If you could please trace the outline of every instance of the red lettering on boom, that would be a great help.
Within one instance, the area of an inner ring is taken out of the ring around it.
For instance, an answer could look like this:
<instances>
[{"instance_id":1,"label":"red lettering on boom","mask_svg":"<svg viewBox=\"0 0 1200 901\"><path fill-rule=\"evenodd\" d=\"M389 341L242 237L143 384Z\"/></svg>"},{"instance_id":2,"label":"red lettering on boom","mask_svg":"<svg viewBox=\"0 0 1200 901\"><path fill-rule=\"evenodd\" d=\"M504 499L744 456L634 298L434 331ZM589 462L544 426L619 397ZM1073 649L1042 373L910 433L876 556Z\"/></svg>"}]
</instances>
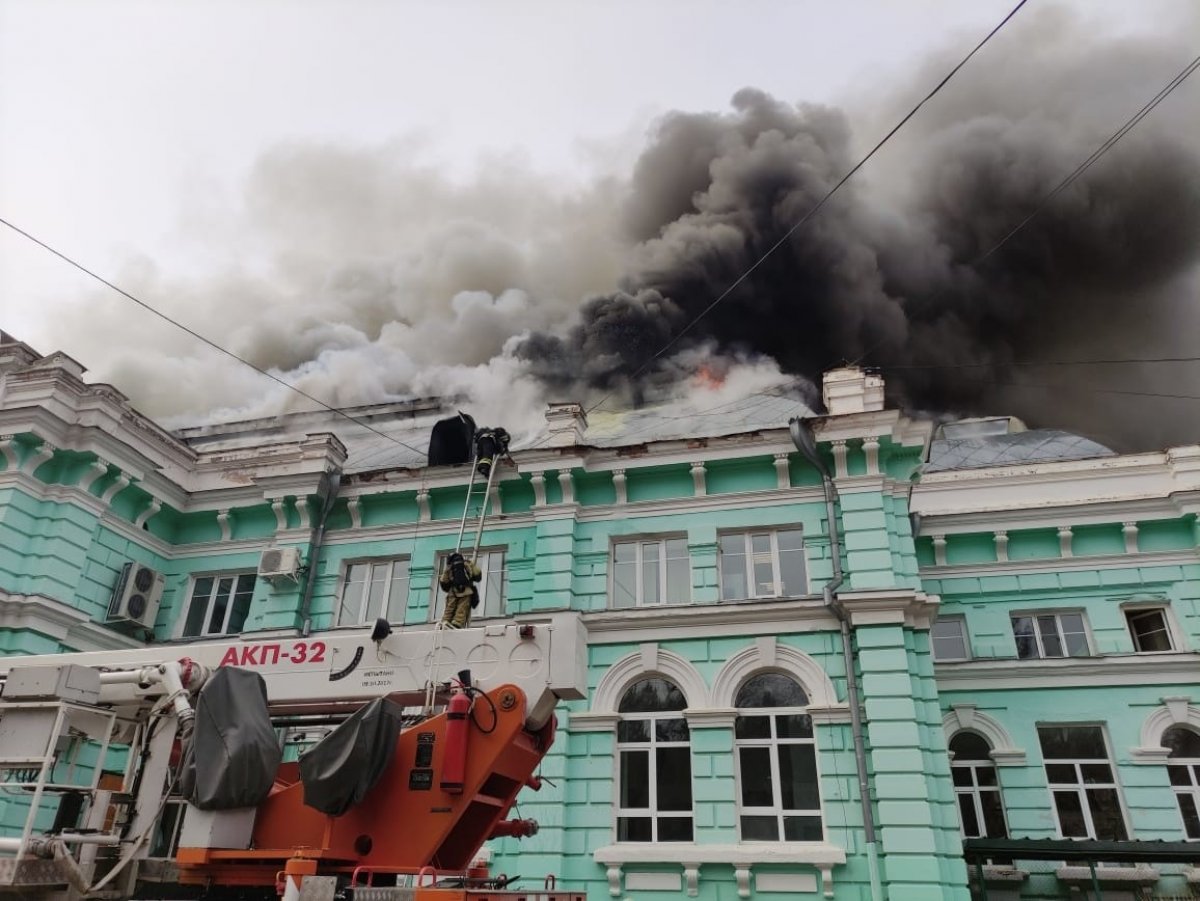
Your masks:
<instances>
[{"instance_id":1,"label":"red lettering on boom","mask_svg":"<svg viewBox=\"0 0 1200 901\"><path fill-rule=\"evenodd\" d=\"M238 665L239 660L238 649L235 647L228 648L220 662L219 666Z\"/></svg>"}]
</instances>

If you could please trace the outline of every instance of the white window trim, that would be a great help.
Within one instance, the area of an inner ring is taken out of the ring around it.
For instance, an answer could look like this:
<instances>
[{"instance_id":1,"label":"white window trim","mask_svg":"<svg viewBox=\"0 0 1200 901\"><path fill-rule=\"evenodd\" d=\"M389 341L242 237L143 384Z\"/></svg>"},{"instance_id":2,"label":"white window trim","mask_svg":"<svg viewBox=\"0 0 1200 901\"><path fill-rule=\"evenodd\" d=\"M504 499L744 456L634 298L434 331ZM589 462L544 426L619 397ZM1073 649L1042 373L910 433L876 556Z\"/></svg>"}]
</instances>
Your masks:
<instances>
[{"instance_id":1,"label":"white window trim","mask_svg":"<svg viewBox=\"0 0 1200 901\"><path fill-rule=\"evenodd\" d=\"M609 609L625 610L646 607L659 607L688 604L692 603L692 571L690 547L687 547L687 534L658 533L640 536L623 536L613 541L610 551L609 590L608 589ZM623 607L616 605L616 558L617 548L622 545L633 545L636 551L635 568L637 574L634 603ZM681 600L667 599L667 556L666 543L672 540L682 540L687 548L687 554L683 559L687 561L688 577L686 588L687 597ZM644 564L643 553L643 544L657 542L659 546L659 594L663 600L647 603L643 596L643 585L642 568Z\"/></svg>"},{"instance_id":2,"label":"white window trim","mask_svg":"<svg viewBox=\"0 0 1200 901\"><path fill-rule=\"evenodd\" d=\"M233 608L232 603L227 607L221 632L206 632L216 597L216 591L221 579L228 578L239 579L244 576L255 576L255 584L251 594L251 604L253 604L253 595L258 586L256 569L236 569L194 573L190 575L184 603L175 628L175 639L197 640L229 636L228 625ZM185 635L186 626L193 601L196 581L211 577L214 581L199 634L192 636ZM236 594L236 585L233 594Z\"/></svg>"},{"instance_id":3,"label":"white window trim","mask_svg":"<svg viewBox=\"0 0 1200 901\"><path fill-rule=\"evenodd\" d=\"M622 713L618 715L617 730L621 721L641 720L651 722L648 742L621 742L616 732L614 763L614 795L612 829L613 840L623 845L642 845L659 847L685 843L670 841L661 841L658 837L659 818L686 819L692 823L692 841L695 841L695 773L689 766L689 772L692 806L689 811L658 811L657 762L655 749L662 747L685 747L688 751L689 761L692 757L691 728L689 723L689 739L685 742L660 742L652 722L656 719L685 719L684 710L641 713ZM622 751L643 750L648 753L648 806L644 808L626 808L621 805L620 790ZM619 841L619 820L623 818L649 818L651 822L651 839L647 841Z\"/></svg>"},{"instance_id":4,"label":"white window trim","mask_svg":"<svg viewBox=\"0 0 1200 901\"><path fill-rule=\"evenodd\" d=\"M1185 769L1192 784L1185 786L1172 783L1171 787L1176 798L1176 807L1183 822L1183 812L1178 800L1180 796L1190 796L1198 811L1200 811L1200 778L1197 774L1200 769L1200 758L1180 758L1168 757L1166 761L1168 767L1175 766ZM1184 824L1184 833L1183 837L1184 841L1200 842L1200 836L1187 836L1186 831L1186 824Z\"/></svg>"},{"instance_id":5,"label":"white window trim","mask_svg":"<svg viewBox=\"0 0 1200 901\"><path fill-rule=\"evenodd\" d=\"M969 661L973 659L970 637L966 621L966 616L961 614L951 614L953 615L938 616L935 622L931 624L929 637L930 645L930 653L936 663ZM958 657L939 657L934 653L935 643L934 645L933 626L939 622L958 622L963 641L964 656Z\"/></svg>"},{"instance_id":6,"label":"white window trim","mask_svg":"<svg viewBox=\"0 0 1200 901\"><path fill-rule=\"evenodd\" d=\"M1135 653L1141 654L1158 653L1170 653L1187 651L1188 647L1185 638L1186 634L1177 621L1173 607L1169 601L1164 599L1146 600L1122 603L1120 607L1125 626ZM1129 627L1128 614L1143 612L1152 610L1158 610L1162 611L1172 646L1171 651L1138 651Z\"/></svg>"},{"instance_id":7,"label":"white window trim","mask_svg":"<svg viewBox=\"0 0 1200 901\"><path fill-rule=\"evenodd\" d=\"M735 602L741 600L758 600L786 598L782 581L780 553L778 545L778 533L784 531L798 531L801 536L801 550L804 566L804 591L794 597L805 597L811 594L811 581L807 537L800 524L758 528L732 529L719 532L717 540L718 546L717 565L719 602ZM741 536L744 542L746 566L746 585L750 592L748 597L737 597L725 598L724 579L720 547L721 540L733 536ZM751 541L752 535L768 534L770 538L774 587L774 594L757 594L753 592L753 558Z\"/></svg>"},{"instance_id":8,"label":"white window trim","mask_svg":"<svg viewBox=\"0 0 1200 901\"><path fill-rule=\"evenodd\" d=\"M981 792L994 792L997 796L1005 826L1005 837L1008 837L1007 812L1004 802L999 770L994 760L990 759L990 754L993 749L989 743L989 759L956 760L952 751L950 753L952 773L955 768L972 770L972 785L969 787L952 784L956 798L962 795L971 795L977 823L986 832L984 813L980 795ZM974 770L986 767L992 769L995 775L995 786L981 786ZM960 832L964 838L981 838L986 836L967 836L960 812L956 803L956 813L959 817ZM986 742L986 738L976 732L978 736Z\"/></svg>"},{"instance_id":9,"label":"white window trim","mask_svg":"<svg viewBox=\"0 0 1200 901\"><path fill-rule=\"evenodd\" d=\"M370 583L370 570L363 587L362 608L357 622L343 622L345 593L349 585L350 568L356 565L366 565L370 567L381 564L387 564L389 568L386 591L381 607L380 615L392 622L403 622L407 608L408 594L411 589L411 557L407 555L364 557L351 558L343 561L336 601L334 627L359 627L373 624L364 619ZM395 600L391 596L395 564L402 561L408 565L409 572L406 581L408 587L403 598L399 617L395 617L393 606Z\"/></svg>"},{"instance_id":10,"label":"white window trim","mask_svg":"<svg viewBox=\"0 0 1200 901\"><path fill-rule=\"evenodd\" d=\"M471 622L487 619L501 619L508 616L508 572L509 558L507 545L506 546L482 547L476 551L463 552L468 561L475 555L501 555L502 559L500 593L500 612L493 616L486 616L486 597L483 588L486 584L490 570L486 567L481 567L482 577L478 584L481 588L479 605L471 614ZM445 560L454 551L449 549L440 551L435 554L433 578L433 596L429 608L429 622L436 622L441 616L444 609L444 593L439 582Z\"/></svg>"},{"instance_id":11,"label":"white window trim","mask_svg":"<svg viewBox=\"0 0 1200 901\"><path fill-rule=\"evenodd\" d=\"M1067 838L1063 833L1058 810L1054 797L1055 791L1074 790L1079 799L1087 833L1083 838L1095 840L1095 828L1086 794L1087 788L1114 788L1127 840L1134 836L1122 787L1117 777L1118 771L1107 729L1103 723L1090 722L1050 723L1037 722L1034 729L1051 728L1096 728L1100 731L1106 758L1046 758L1042 752L1043 773L1045 777L1057 838ZM1113 775L1113 783L1052 783L1045 767L1049 764L1092 764L1103 763L1108 765Z\"/></svg>"},{"instance_id":12,"label":"white window trim","mask_svg":"<svg viewBox=\"0 0 1200 901\"><path fill-rule=\"evenodd\" d=\"M824 794L821 790L821 756L818 751L814 724L813 737L808 739L777 738L775 717L781 715L810 715L807 707L736 708L736 716L764 716L770 719L771 734L770 738L739 739L734 732L736 825L739 841L748 845L766 845L803 846L811 844L822 844L828 841L828 830L824 806ZM779 745L809 745L813 748L816 773L818 804L815 810L785 810L782 806L782 783L777 753L772 753ZM742 803L742 770L739 749L745 747L759 747L768 749L771 766L771 786L776 802L772 807L748 807ZM820 818L822 838L813 842L784 840L783 816L811 816L815 814ZM745 839L741 833L741 816L775 816L779 838L775 840Z\"/></svg>"},{"instance_id":13,"label":"white window trim","mask_svg":"<svg viewBox=\"0 0 1200 901\"><path fill-rule=\"evenodd\" d=\"M1050 609L1021 610L1011 611L1009 615L1009 628L1019 660L1081 660L1097 656L1096 651L1096 644L1087 612L1084 608L1054 608ZM1066 650L1060 619L1061 615L1080 615L1083 624L1084 636L1088 651L1087 655L1073 657L1065 652L1062 656L1047 657L1044 652L1041 634L1036 622L1038 616L1055 616L1058 637ZM1020 658L1017 643L1017 636L1012 622L1019 617L1032 617L1035 621L1034 635L1039 654L1036 658Z\"/></svg>"}]
</instances>

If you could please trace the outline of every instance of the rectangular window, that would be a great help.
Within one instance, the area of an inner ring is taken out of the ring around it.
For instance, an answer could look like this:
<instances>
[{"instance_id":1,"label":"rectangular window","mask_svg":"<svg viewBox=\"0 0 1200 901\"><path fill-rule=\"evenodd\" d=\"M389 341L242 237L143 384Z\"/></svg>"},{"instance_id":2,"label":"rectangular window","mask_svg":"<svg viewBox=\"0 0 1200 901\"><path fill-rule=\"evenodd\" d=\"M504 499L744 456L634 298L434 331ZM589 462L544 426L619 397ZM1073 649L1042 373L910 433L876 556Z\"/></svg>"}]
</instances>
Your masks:
<instances>
[{"instance_id":1,"label":"rectangular window","mask_svg":"<svg viewBox=\"0 0 1200 901\"><path fill-rule=\"evenodd\" d=\"M409 559L405 557L350 562L347 566L345 580L335 621L337 625L370 625L380 618L398 621L403 620L409 585Z\"/></svg>"},{"instance_id":2,"label":"rectangular window","mask_svg":"<svg viewBox=\"0 0 1200 901\"><path fill-rule=\"evenodd\" d=\"M230 573L199 576L194 579L182 635L186 638L214 635L236 634L241 633L248 615L256 581L256 573Z\"/></svg>"},{"instance_id":3,"label":"rectangular window","mask_svg":"<svg viewBox=\"0 0 1200 901\"><path fill-rule=\"evenodd\" d=\"M1165 608L1136 608L1126 610L1125 615L1136 652L1157 652L1173 650L1173 646Z\"/></svg>"},{"instance_id":4,"label":"rectangular window","mask_svg":"<svg viewBox=\"0 0 1200 901\"><path fill-rule=\"evenodd\" d=\"M719 537L719 559L721 594L722 600L734 600L781 597L800 597L808 594L806 567L802 532L798 529L775 530L725 534Z\"/></svg>"},{"instance_id":5,"label":"rectangular window","mask_svg":"<svg viewBox=\"0 0 1200 901\"><path fill-rule=\"evenodd\" d=\"M1034 659L1091 656L1083 613L1052 613L1046 614L1012 616L1011 622L1019 659Z\"/></svg>"},{"instance_id":6,"label":"rectangular window","mask_svg":"<svg viewBox=\"0 0 1200 901\"><path fill-rule=\"evenodd\" d=\"M619 792L617 810L617 841L622 842L693 841L690 734L685 717L663 716L622 717L618 725L617 745L619 764Z\"/></svg>"},{"instance_id":7,"label":"rectangular window","mask_svg":"<svg viewBox=\"0 0 1200 901\"><path fill-rule=\"evenodd\" d=\"M504 550L480 550L475 560L481 571L482 577L477 587L480 595L479 605L471 613L472 620L505 616L506 571ZM438 581L447 558L451 552L439 552L436 559L433 590L435 599L431 618L435 621L440 619L445 607L445 592L440 588ZM463 552L469 562L471 556L470 552Z\"/></svg>"},{"instance_id":8,"label":"rectangular window","mask_svg":"<svg viewBox=\"0 0 1200 901\"><path fill-rule=\"evenodd\" d=\"M931 649L935 662L970 660L970 655L964 617L941 617L935 621L930 630Z\"/></svg>"},{"instance_id":9,"label":"rectangular window","mask_svg":"<svg viewBox=\"0 0 1200 901\"><path fill-rule=\"evenodd\" d=\"M612 607L619 608L688 602L691 598L691 582L690 559L686 538L667 538L622 542L614 544L613 561L613 588Z\"/></svg>"},{"instance_id":10,"label":"rectangular window","mask_svg":"<svg viewBox=\"0 0 1200 901\"><path fill-rule=\"evenodd\" d=\"M1038 732L1049 788L1057 817L1060 835L1064 838L1085 838L1114 841L1127 840L1125 820L1118 787L1102 729L1098 726L1038 726Z\"/></svg>"}]
</instances>

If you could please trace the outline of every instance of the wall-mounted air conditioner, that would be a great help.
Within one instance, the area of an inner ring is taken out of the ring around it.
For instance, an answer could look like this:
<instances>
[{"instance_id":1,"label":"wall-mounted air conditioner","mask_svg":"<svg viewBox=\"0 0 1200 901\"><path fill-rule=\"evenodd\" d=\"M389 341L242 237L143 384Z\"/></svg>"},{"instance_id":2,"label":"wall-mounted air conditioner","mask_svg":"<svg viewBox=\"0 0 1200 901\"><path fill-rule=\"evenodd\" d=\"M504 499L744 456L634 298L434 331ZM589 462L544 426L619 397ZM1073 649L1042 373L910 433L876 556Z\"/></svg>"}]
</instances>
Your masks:
<instances>
[{"instance_id":1,"label":"wall-mounted air conditioner","mask_svg":"<svg viewBox=\"0 0 1200 901\"><path fill-rule=\"evenodd\" d=\"M139 563L127 562L123 567L108 608L106 621L111 623L120 622L137 624L147 628L153 628L165 586L165 575Z\"/></svg>"},{"instance_id":2,"label":"wall-mounted air conditioner","mask_svg":"<svg viewBox=\"0 0 1200 901\"><path fill-rule=\"evenodd\" d=\"M298 583L301 566L301 559L299 549L291 547L265 549L261 555L258 568L258 576L273 581L277 579L289 579Z\"/></svg>"}]
</instances>

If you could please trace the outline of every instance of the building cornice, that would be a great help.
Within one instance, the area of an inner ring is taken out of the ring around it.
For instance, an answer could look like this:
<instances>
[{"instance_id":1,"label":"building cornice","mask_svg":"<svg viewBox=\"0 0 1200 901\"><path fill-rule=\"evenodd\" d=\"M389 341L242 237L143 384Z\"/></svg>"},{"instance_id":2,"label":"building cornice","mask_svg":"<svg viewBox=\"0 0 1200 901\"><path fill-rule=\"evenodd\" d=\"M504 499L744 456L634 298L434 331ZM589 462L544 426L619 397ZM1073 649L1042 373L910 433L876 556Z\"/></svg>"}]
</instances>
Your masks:
<instances>
[{"instance_id":1,"label":"building cornice","mask_svg":"<svg viewBox=\"0 0 1200 901\"><path fill-rule=\"evenodd\" d=\"M1121 685L1154 685L1194 684L1200 671L1200 652L1165 652L1047 660L1022 660L1011 658L935 664L935 678L939 691L978 691L1047 688L1109 687Z\"/></svg>"},{"instance_id":2,"label":"building cornice","mask_svg":"<svg viewBox=\"0 0 1200 901\"><path fill-rule=\"evenodd\" d=\"M582 617L592 644L609 644L645 641L669 636L683 638L759 635L773 635L791 632L831 631L838 628L838 619L825 607L819 595L801 599L714 603L648 607L625 610L612 610L584 613Z\"/></svg>"},{"instance_id":3,"label":"building cornice","mask_svg":"<svg viewBox=\"0 0 1200 901\"><path fill-rule=\"evenodd\" d=\"M91 621L85 613L44 595L27 595L11 593L0 589L0 627L17 631L32 631L63 643L78 651L110 650L145 647L143 643Z\"/></svg>"},{"instance_id":4,"label":"building cornice","mask_svg":"<svg viewBox=\"0 0 1200 901\"><path fill-rule=\"evenodd\" d=\"M919 571L922 578L944 580L1001 575L1016 575L1028 573L1093 571L1107 569L1193 565L1200 561L1200 549L1192 550L1120 554L1089 555L1066 557L1053 557L993 563L929 566L922 566Z\"/></svg>"}]
</instances>

